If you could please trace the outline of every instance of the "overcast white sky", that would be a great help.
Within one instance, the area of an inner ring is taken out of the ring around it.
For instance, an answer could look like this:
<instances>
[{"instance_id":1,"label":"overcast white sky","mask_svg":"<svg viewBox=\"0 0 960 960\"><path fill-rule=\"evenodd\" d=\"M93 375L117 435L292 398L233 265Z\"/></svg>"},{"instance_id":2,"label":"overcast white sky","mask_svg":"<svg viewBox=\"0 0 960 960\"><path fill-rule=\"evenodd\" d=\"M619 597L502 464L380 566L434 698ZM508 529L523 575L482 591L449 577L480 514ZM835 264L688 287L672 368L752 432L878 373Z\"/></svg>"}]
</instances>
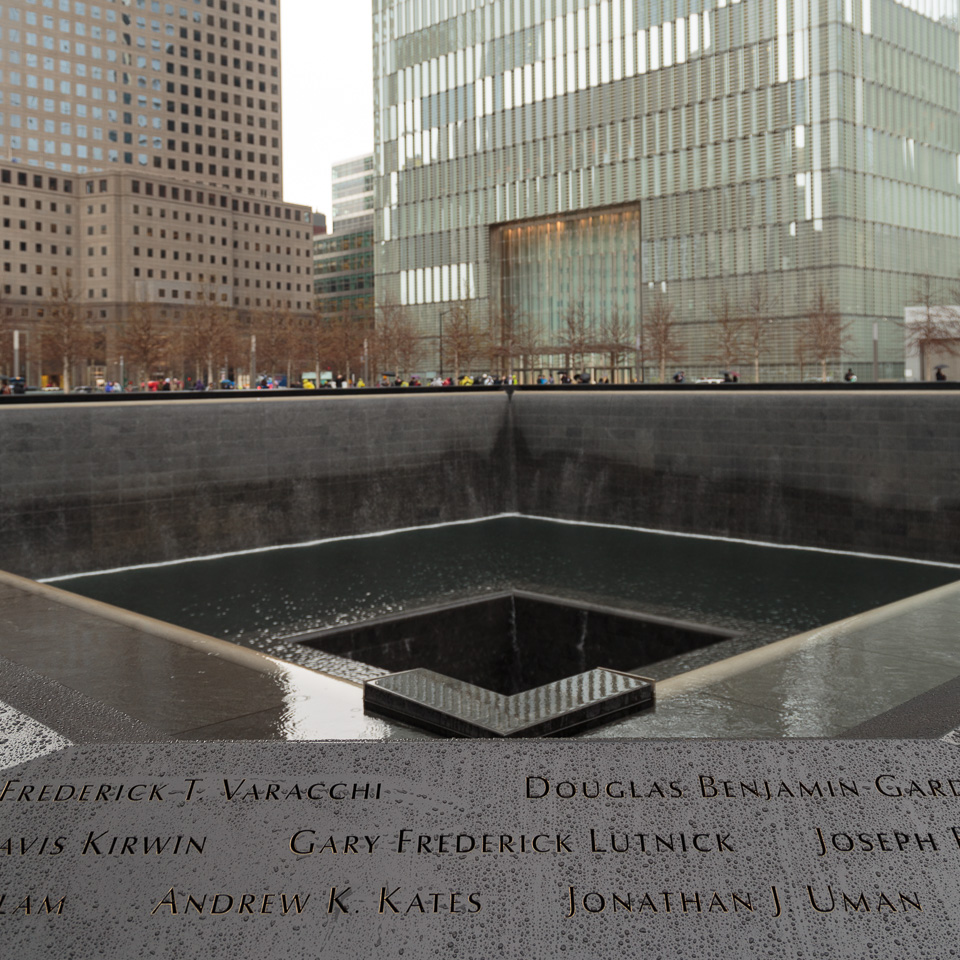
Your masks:
<instances>
[{"instance_id":1,"label":"overcast white sky","mask_svg":"<svg viewBox=\"0 0 960 960\"><path fill-rule=\"evenodd\" d=\"M327 214L329 228L331 213L331 166L338 161L373 151L372 60L372 0L281 0L284 179L285 200L306 205Z\"/></svg>"}]
</instances>

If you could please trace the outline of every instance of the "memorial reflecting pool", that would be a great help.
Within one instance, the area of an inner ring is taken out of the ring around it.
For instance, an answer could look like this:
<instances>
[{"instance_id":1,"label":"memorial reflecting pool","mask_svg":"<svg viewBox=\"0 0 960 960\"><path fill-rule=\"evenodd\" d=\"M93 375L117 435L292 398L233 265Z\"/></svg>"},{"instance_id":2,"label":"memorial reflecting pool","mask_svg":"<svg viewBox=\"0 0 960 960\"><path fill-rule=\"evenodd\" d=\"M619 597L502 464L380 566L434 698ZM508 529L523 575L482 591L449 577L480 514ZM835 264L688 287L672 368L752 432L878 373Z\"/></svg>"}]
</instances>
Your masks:
<instances>
[{"instance_id":1,"label":"memorial reflecting pool","mask_svg":"<svg viewBox=\"0 0 960 960\"><path fill-rule=\"evenodd\" d=\"M298 645L310 632L491 593L519 590L695 623L737 635L715 646L682 654L650 674L658 679L958 580L958 568L907 562L514 517L502 517L477 522L348 539L55 580L64 589L334 673L323 653Z\"/></svg>"}]
</instances>

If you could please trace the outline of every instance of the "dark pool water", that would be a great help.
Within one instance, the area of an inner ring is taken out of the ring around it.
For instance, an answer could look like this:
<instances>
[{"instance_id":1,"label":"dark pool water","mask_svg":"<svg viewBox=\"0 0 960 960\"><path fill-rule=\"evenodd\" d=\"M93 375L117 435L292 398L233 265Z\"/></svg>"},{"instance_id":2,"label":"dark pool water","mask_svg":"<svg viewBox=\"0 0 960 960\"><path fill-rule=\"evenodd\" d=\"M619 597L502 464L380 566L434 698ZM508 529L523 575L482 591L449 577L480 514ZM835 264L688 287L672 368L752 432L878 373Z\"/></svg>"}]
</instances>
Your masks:
<instances>
[{"instance_id":1,"label":"dark pool water","mask_svg":"<svg viewBox=\"0 0 960 960\"><path fill-rule=\"evenodd\" d=\"M289 635L491 591L518 588L599 602L736 630L750 638L750 646L791 635L960 579L959 570L883 559L873 559L517 518L498 518L477 523L420 530L56 581L61 588L282 656Z\"/></svg>"}]
</instances>

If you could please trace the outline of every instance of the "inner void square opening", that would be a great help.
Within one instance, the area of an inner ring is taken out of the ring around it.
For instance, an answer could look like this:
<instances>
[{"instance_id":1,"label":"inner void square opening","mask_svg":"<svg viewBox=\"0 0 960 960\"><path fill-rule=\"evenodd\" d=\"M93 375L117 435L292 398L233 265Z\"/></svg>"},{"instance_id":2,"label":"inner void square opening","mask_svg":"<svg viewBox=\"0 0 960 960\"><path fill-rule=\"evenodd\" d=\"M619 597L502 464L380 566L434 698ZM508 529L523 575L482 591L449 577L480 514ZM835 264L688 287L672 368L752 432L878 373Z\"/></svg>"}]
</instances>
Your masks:
<instances>
[{"instance_id":1,"label":"inner void square opening","mask_svg":"<svg viewBox=\"0 0 960 960\"><path fill-rule=\"evenodd\" d=\"M729 639L733 633L707 626L519 591L513 591L460 602L435 606L400 615L380 618L320 632L299 641L302 645L395 673L421 667L508 696L601 667L628 673L642 672L642 667Z\"/></svg>"}]
</instances>

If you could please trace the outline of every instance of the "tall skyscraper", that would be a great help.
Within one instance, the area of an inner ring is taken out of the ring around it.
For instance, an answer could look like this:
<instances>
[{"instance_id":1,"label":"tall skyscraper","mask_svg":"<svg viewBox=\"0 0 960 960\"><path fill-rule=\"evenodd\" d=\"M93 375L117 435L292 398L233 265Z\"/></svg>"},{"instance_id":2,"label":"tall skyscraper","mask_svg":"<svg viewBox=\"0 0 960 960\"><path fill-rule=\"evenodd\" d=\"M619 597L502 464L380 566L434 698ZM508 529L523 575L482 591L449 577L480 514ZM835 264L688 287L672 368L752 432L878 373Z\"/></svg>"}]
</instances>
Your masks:
<instances>
[{"instance_id":1,"label":"tall skyscraper","mask_svg":"<svg viewBox=\"0 0 960 960\"><path fill-rule=\"evenodd\" d=\"M0 158L73 174L122 167L185 179L272 200L282 199L282 153L279 0L179 0L178 4L153 0L15 0L0 6Z\"/></svg>"},{"instance_id":2,"label":"tall skyscraper","mask_svg":"<svg viewBox=\"0 0 960 960\"><path fill-rule=\"evenodd\" d=\"M197 305L228 307L242 325L264 310L306 315L312 307L312 232L308 208L283 202L279 0L178 0L15 0L0 3L0 199L2 215L0 314L5 333L17 328L31 348L31 377L41 364L36 335L49 318L50 302L68 287L95 335L92 362L114 376L120 360L117 331L136 305L150 305L173 331Z\"/></svg>"},{"instance_id":3,"label":"tall skyscraper","mask_svg":"<svg viewBox=\"0 0 960 960\"><path fill-rule=\"evenodd\" d=\"M378 302L404 304L428 336L451 301L468 301L474 316L524 316L535 333L538 355L528 363L542 370L570 359L570 329L580 317L594 343L624 319L649 354L651 326L670 314L682 363L713 363L723 314L754 319L762 377L774 379L815 371L797 330L818 301L837 310L846 331L836 362L871 366L873 325L879 325L880 376L898 377L903 371L904 335L895 321L931 282L941 299L960 276L960 37L955 0L374 0ZM636 359L626 355L620 375L636 374ZM748 369L750 348L742 346L740 364Z\"/></svg>"},{"instance_id":4,"label":"tall skyscraper","mask_svg":"<svg viewBox=\"0 0 960 960\"><path fill-rule=\"evenodd\" d=\"M354 232L372 228L374 209L374 159L372 154L366 154L335 164L332 168L333 232Z\"/></svg>"}]
</instances>

